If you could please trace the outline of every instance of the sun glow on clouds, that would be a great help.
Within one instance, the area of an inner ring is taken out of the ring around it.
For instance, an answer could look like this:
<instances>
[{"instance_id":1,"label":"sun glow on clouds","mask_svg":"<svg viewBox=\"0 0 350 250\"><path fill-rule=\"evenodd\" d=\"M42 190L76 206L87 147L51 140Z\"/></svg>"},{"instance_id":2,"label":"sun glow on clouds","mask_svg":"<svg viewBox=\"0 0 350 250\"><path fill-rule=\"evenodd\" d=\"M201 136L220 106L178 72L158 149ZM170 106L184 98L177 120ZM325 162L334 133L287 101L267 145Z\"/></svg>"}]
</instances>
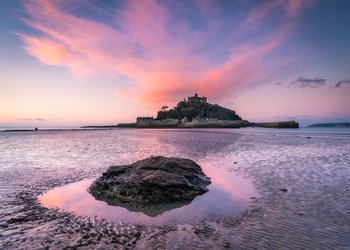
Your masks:
<instances>
[{"instance_id":1,"label":"sun glow on clouds","mask_svg":"<svg viewBox=\"0 0 350 250\"><path fill-rule=\"evenodd\" d=\"M179 100L190 93L197 91L215 100L222 100L231 96L235 92L261 82L267 76L262 70L262 64L270 63L272 67L281 63L277 61L264 61L263 59L284 42L293 31L297 16L307 7L311 6L314 1L288 0L276 0L264 2L254 7L240 20L233 20L225 7L210 1L194 1L189 7L179 2L171 6L159 1L147 0L143 1L127 1L114 8L112 18L106 20L102 17L98 19L79 14L76 10L88 9L102 14L101 7L82 1L79 7L75 1L23 1L28 16L24 19L25 23L39 33L28 34L20 33L18 35L24 43L23 47L28 54L37 58L44 64L59 66L69 69L76 78L83 78L96 76L115 77L126 76L133 82L132 86L114 90L116 94L130 97L150 105ZM194 28L193 24L196 18L201 18L202 24ZM264 27L265 32L261 34L258 27Z\"/></svg>"}]
</instances>

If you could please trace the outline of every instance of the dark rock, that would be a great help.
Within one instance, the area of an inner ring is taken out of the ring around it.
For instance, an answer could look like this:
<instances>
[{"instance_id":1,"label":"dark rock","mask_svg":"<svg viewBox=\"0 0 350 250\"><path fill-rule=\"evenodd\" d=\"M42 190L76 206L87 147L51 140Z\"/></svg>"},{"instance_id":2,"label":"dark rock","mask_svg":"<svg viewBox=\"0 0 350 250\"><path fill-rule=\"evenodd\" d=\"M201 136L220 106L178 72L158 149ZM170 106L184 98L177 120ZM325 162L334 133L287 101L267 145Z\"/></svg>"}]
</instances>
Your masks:
<instances>
[{"instance_id":1,"label":"dark rock","mask_svg":"<svg viewBox=\"0 0 350 250\"><path fill-rule=\"evenodd\" d=\"M298 123L294 121L282 121L280 122L273 122L259 123L255 123L255 126L261 127L274 128L299 128L299 123Z\"/></svg>"},{"instance_id":2,"label":"dark rock","mask_svg":"<svg viewBox=\"0 0 350 250\"><path fill-rule=\"evenodd\" d=\"M285 188L282 188L278 190L282 192L286 192L289 191Z\"/></svg>"},{"instance_id":3,"label":"dark rock","mask_svg":"<svg viewBox=\"0 0 350 250\"><path fill-rule=\"evenodd\" d=\"M6 222L9 224L17 223L21 223L25 222L29 220L27 217L18 217L16 218L11 218Z\"/></svg>"},{"instance_id":4,"label":"dark rock","mask_svg":"<svg viewBox=\"0 0 350 250\"><path fill-rule=\"evenodd\" d=\"M230 247L230 243L227 241L225 241L223 245L225 249L226 248L229 248Z\"/></svg>"},{"instance_id":5,"label":"dark rock","mask_svg":"<svg viewBox=\"0 0 350 250\"><path fill-rule=\"evenodd\" d=\"M142 204L153 203L157 203L167 201L176 201L191 200L195 197L208 191L206 186L210 184L210 178L203 173L200 166L191 160L180 158L170 158L159 156L138 161L130 165L118 166L110 166L105 173L90 185L89 191L96 199L113 199L113 202L120 205L120 202L130 202Z\"/></svg>"}]
</instances>

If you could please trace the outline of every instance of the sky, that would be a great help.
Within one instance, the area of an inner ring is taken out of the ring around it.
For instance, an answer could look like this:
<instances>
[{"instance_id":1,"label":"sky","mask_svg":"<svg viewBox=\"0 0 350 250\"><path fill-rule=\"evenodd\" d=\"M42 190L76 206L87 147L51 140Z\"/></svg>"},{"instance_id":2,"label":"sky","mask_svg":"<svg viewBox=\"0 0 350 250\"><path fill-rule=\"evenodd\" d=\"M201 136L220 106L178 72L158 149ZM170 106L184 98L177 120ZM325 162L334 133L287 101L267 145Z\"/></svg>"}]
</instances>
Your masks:
<instances>
[{"instance_id":1,"label":"sky","mask_svg":"<svg viewBox=\"0 0 350 250\"><path fill-rule=\"evenodd\" d=\"M137 116L155 116L162 105L173 107L181 100L196 93L208 97L208 102L215 103L234 110L243 118L252 122L294 120L306 125L316 122L350 122L350 14L350 1L344 0L220 0L157 1L153 0L129 1L98 0L29 0L23 1L1 0L0 8L0 126L71 127L86 125L116 124L120 122L134 122Z\"/></svg>"}]
</instances>

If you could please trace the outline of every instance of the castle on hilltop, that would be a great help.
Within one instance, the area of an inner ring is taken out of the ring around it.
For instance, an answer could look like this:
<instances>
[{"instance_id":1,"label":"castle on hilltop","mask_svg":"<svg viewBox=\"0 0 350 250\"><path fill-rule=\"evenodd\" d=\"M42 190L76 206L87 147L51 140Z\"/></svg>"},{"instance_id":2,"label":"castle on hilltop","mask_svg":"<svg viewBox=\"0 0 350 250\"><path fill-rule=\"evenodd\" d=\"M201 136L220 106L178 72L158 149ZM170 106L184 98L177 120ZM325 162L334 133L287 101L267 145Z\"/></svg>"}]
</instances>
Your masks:
<instances>
[{"instance_id":1,"label":"castle on hilltop","mask_svg":"<svg viewBox=\"0 0 350 250\"><path fill-rule=\"evenodd\" d=\"M187 98L187 102L185 99L186 102L193 103L199 102L200 103L207 103L207 98L205 97L199 97L197 93L195 93L194 96L191 96Z\"/></svg>"},{"instance_id":2,"label":"castle on hilltop","mask_svg":"<svg viewBox=\"0 0 350 250\"><path fill-rule=\"evenodd\" d=\"M166 127L199 128L197 127L206 128L237 128L241 126L245 126L249 123L247 121L243 121L239 115L237 115L235 111L220 106L216 104L211 104L207 102L207 97L200 96L196 93L195 94L184 99L171 109L167 106L163 106L160 111L158 111L156 118L152 117L137 117L135 125L137 127L148 127L157 128Z\"/></svg>"}]
</instances>

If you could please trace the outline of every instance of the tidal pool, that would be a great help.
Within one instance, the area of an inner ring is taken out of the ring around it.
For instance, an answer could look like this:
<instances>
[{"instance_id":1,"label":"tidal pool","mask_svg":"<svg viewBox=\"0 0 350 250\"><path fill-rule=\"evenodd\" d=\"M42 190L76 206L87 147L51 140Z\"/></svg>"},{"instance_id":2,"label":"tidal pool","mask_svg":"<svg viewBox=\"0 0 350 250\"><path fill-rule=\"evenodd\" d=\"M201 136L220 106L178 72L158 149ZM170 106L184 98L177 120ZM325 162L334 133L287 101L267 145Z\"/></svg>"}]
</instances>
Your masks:
<instances>
[{"instance_id":1,"label":"tidal pool","mask_svg":"<svg viewBox=\"0 0 350 250\"><path fill-rule=\"evenodd\" d=\"M104 201L96 200L87 190L94 179L86 179L60 187L55 188L45 193L38 198L42 206L49 208L59 208L66 211L70 211L78 215L87 216L96 216L104 218L110 221L118 222L120 221L129 223L140 224L169 225L167 224L194 224L204 220L214 220L226 216L236 216L246 209L250 202L251 198L257 195L250 180L242 177L229 170L229 166L235 162L225 162L225 165L217 165L223 163L212 158L210 163L200 163L205 173L211 178L212 184L208 186L209 190L207 193L196 197L191 201L184 201L140 206L140 205L121 204L112 200Z\"/></svg>"}]
</instances>

